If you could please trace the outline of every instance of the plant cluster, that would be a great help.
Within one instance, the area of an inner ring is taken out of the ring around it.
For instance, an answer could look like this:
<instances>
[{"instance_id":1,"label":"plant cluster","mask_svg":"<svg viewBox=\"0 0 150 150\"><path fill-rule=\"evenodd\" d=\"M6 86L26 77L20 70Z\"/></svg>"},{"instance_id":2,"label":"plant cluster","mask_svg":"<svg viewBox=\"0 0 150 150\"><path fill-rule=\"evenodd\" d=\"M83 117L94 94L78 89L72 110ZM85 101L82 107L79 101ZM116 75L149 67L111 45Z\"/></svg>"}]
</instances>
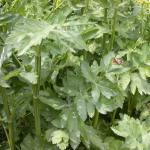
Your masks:
<instances>
[{"instance_id":1,"label":"plant cluster","mask_svg":"<svg viewBox=\"0 0 150 150\"><path fill-rule=\"evenodd\" d=\"M84 150L88 149L93 150L150 150L150 43L150 2L146 0L68 0L0 0L0 150Z\"/></svg>"}]
</instances>

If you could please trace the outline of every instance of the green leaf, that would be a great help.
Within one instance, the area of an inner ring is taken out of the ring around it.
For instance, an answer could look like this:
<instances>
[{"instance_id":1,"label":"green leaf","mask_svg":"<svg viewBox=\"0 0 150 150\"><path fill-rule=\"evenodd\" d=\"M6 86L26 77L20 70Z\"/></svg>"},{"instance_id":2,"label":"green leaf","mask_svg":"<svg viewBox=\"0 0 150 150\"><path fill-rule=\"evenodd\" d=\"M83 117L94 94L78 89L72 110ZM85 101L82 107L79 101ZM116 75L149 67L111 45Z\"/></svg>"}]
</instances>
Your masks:
<instances>
[{"instance_id":1,"label":"green leaf","mask_svg":"<svg viewBox=\"0 0 150 150\"><path fill-rule=\"evenodd\" d=\"M68 76L64 77L63 82L64 87L63 90L65 92L69 95L72 96L78 95L80 91L82 91L86 89L86 84L83 77L70 71L67 71L67 75Z\"/></svg>"},{"instance_id":2,"label":"green leaf","mask_svg":"<svg viewBox=\"0 0 150 150\"><path fill-rule=\"evenodd\" d=\"M87 113L86 102L84 98L80 97L76 99L77 101L77 110L79 114L79 115L84 122L87 118Z\"/></svg>"},{"instance_id":3,"label":"green leaf","mask_svg":"<svg viewBox=\"0 0 150 150\"><path fill-rule=\"evenodd\" d=\"M90 101L88 102L87 103L87 112L90 118L93 118L95 113L95 108L94 104Z\"/></svg>"},{"instance_id":4,"label":"green leaf","mask_svg":"<svg viewBox=\"0 0 150 150\"><path fill-rule=\"evenodd\" d=\"M94 87L91 92L92 97L95 104L99 99L100 97L100 88L99 90L98 86L94 86Z\"/></svg>"},{"instance_id":5,"label":"green leaf","mask_svg":"<svg viewBox=\"0 0 150 150\"><path fill-rule=\"evenodd\" d=\"M16 21L16 19L20 16L18 15L7 13L3 14L1 14L0 17L0 26L7 25L5 24L11 23L15 21Z\"/></svg>"},{"instance_id":6,"label":"green leaf","mask_svg":"<svg viewBox=\"0 0 150 150\"><path fill-rule=\"evenodd\" d=\"M85 125L82 121L81 126L81 135L83 139L83 142L88 149L90 148L90 144L91 144L100 149L100 150L104 150L106 149L106 145L103 143L102 138L102 137L98 135L96 129L95 131L92 127Z\"/></svg>"},{"instance_id":7,"label":"green leaf","mask_svg":"<svg viewBox=\"0 0 150 150\"><path fill-rule=\"evenodd\" d=\"M69 137L67 133L65 131L61 130L57 130L53 132L51 136L53 137L51 137L52 143L52 144L56 144L59 148L60 150L64 150L68 147L69 143Z\"/></svg>"},{"instance_id":8,"label":"green leaf","mask_svg":"<svg viewBox=\"0 0 150 150\"><path fill-rule=\"evenodd\" d=\"M131 85L130 86L132 94L135 94L136 90L136 87L141 95L144 93L145 94L150 94L150 83L149 83L145 80L141 78L139 74L135 73L134 72L131 76Z\"/></svg>"},{"instance_id":9,"label":"green leaf","mask_svg":"<svg viewBox=\"0 0 150 150\"><path fill-rule=\"evenodd\" d=\"M53 26L52 26L48 23L44 21L34 20L23 19L25 20L18 22L15 26L13 30L6 40L5 47L6 50L9 51L14 48L19 52L18 55L22 55L26 53L26 51L32 47L33 46L40 45L42 40L43 39L47 38L50 32L55 27Z\"/></svg>"},{"instance_id":10,"label":"green leaf","mask_svg":"<svg viewBox=\"0 0 150 150\"><path fill-rule=\"evenodd\" d=\"M41 147L40 143L37 138L34 139L31 135L27 135L24 139L22 143L21 144L21 150L30 150L28 149L33 150L41 150L42 149L42 145Z\"/></svg>"},{"instance_id":11,"label":"green leaf","mask_svg":"<svg viewBox=\"0 0 150 150\"><path fill-rule=\"evenodd\" d=\"M120 140L116 139L113 137L108 137L105 139L105 143L109 144L108 145L108 150L111 150L109 149L114 150L128 150L130 149L126 148L124 142Z\"/></svg>"},{"instance_id":12,"label":"green leaf","mask_svg":"<svg viewBox=\"0 0 150 150\"><path fill-rule=\"evenodd\" d=\"M139 67L139 72L142 78L145 80L148 78L146 77L150 77L150 67Z\"/></svg>"},{"instance_id":13,"label":"green leaf","mask_svg":"<svg viewBox=\"0 0 150 150\"><path fill-rule=\"evenodd\" d=\"M90 67L87 62L82 62L81 65L81 69L83 76L88 80L86 81L95 82L96 77L95 74L93 74Z\"/></svg>"},{"instance_id":14,"label":"green leaf","mask_svg":"<svg viewBox=\"0 0 150 150\"><path fill-rule=\"evenodd\" d=\"M96 27L90 27L85 30L84 31L82 34L82 37L85 39L83 40L87 40L95 38L96 34L97 34L98 28Z\"/></svg>"},{"instance_id":15,"label":"green leaf","mask_svg":"<svg viewBox=\"0 0 150 150\"><path fill-rule=\"evenodd\" d=\"M125 101L124 95L123 97L120 93L120 95L118 95L114 97L110 98L112 99L107 99L107 98L103 96L102 95L100 99L95 105L98 111L103 114L107 114L107 112L111 112L116 109L118 108L122 108L123 107L124 99Z\"/></svg>"},{"instance_id":16,"label":"green leaf","mask_svg":"<svg viewBox=\"0 0 150 150\"><path fill-rule=\"evenodd\" d=\"M57 110L60 110L66 107L66 105L65 101L64 101L61 99L57 97L53 96L49 96L49 94L46 94L41 92L40 95L39 99L40 99L41 102Z\"/></svg>"},{"instance_id":17,"label":"green leaf","mask_svg":"<svg viewBox=\"0 0 150 150\"><path fill-rule=\"evenodd\" d=\"M115 53L113 52L109 52L108 54L104 56L101 62L101 65L100 65L102 69L102 70L107 71L104 69L108 69L108 67L109 67L111 63L113 58L115 57Z\"/></svg>"},{"instance_id":18,"label":"green leaf","mask_svg":"<svg viewBox=\"0 0 150 150\"><path fill-rule=\"evenodd\" d=\"M0 86L5 88L9 88L10 87L8 83L7 85L7 83L5 80L1 80L0 78Z\"/></svg>"},{"instance_id":19,"label":"green leaf","mask_svg":"<svg viewBox=\"0 0 150 150\"><path fill-rule=\"evenodd\" d=\"M67 128L69 131L70 143L73 149L75 149L79 146L80 142L80 134L79 125L79 121L77 113L71 109L69 113L69 114L67 122Z\"/></svg>"},{"instance_id":20,"label":"green leaf","mask_svg":"<svg viewBox=\"0 0 150 150\"><path fill-rule=\"evenodd\" d=\"M126 89L130 82L130 74L128 72L123 74L120 76L120 81L119 82L123 89L125 90Z\"/></svg>"},{"instance_id":21,"label":"green leaf","mask_svg":"<svg viewBox=\"0 0 150 150\"><path fill-rule=\"evenodd\" d=\"M131 149L135 150L133 149L142 150L148 150L150 147L150 142L149 142L145 139L150 137L150 133L148 128L142 123L137 119L132 118L128 117L130 116L124 115L122 120L118 122L118 126L114 127L112 127L113 132L119 136L124 137L125 139L125 143L127 148Z\"/></svg>"},{"instance_id":22,"label":"green leaf","mask_svg":"<svg viewBox=\"0 0 150 150\"><path fill-rule=\"evenodd\" d=\"M86 49L87 47L85 43L76 28L75 32L73 29L65 30L64 25L56 24L52 24L52 25L47 22L42 20L28 19L24 19L16 23L16 24L14 28L6 40L5 45L4 51L6 52L7 51L10 57L11 53L11 50L14 49L18 51L18 55L22 55L26 53L31 47L35 46L40 45L43 39L49 38L55 41L57 41L57 40L66 47L70 49L72 49L72 46L69 46L68 43L69 43L75 46L76 48L81 49ZM53 34L53 36L50 35Z\"/></svg>"},{"instance_id":23,"label":"green leaf","mask_svg":"<svg viewBox=\"0 0 150 150\"><path fill-rule=\"evenodd\" d=\"M114 84L106 80L100 80L98 84L97 85L99 89L102 94L103 95L107 98L110 99L112 97L116 96L118 94L119 90L119 88Z\"/></svg>"},{"instance_id":24,"label":"green leaf","mask_svg":"<svg viewBox=\"0 0 150 150\"><path fill-rule=\"evenodd\" d=\"M84 40L88 41L87 40L93 39L97 39L101 37L106 33L109 33L109 29L106 28L102 26L91 26L93 27L89 27L83 31L82 36L84 39Z\"/></svg>"},{"instance_id":25,"label":"green leaf","mask_svg":"<svg viewBox=\"0 0 150 150\"><path fill-rule=\"evenodd\" d=\"M28 82L32 84L36 84L37 82L37 75L33 72L21 72L20 75L20 77L24 79Z\"/></svg>"},{"instance_id":26,"label":"green leaf","mask_svg":"<svg viewBox=\"0 0 150 150\"><path fill-rule=\"evenodd\" d=\"M65 23L67 17L72 11L73 10L69 7L65 6L59 9L56 9L54 14L53 12L50 17L51 23L54 24L61 24Z\"/></svg>"},{"instance_id":27,"label":"green leaf","mask_svg":"<svg viewBox=\"0 0 150 150\"><path fill-rule=\"evenodd\" d=\"M21 71L20 69L16 69L16 70L10 72L2 78L5 80L9 80L10 78L19 76L19 75Z\"/></svg>"}]
</instances>

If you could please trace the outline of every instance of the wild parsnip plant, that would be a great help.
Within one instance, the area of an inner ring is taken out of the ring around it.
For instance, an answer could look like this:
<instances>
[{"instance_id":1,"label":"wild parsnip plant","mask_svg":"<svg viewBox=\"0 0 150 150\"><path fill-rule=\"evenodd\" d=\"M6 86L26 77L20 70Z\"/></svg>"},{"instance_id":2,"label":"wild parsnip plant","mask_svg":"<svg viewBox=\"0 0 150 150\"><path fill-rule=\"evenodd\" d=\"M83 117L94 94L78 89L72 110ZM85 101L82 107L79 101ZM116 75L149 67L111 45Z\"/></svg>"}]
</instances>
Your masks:
<instances>
[{"instance_id":1,"label":"wild parsnip plant","mask_svg":"<svg viewBox=\"0 0 150 150\"><path fill-rule=\"evenodd\" d=\"M150 1L146 0L72 0L10 0L1 0L0 3L0 150L95 150L150 150L150 64Z\"/></svg>"}]
</instances>

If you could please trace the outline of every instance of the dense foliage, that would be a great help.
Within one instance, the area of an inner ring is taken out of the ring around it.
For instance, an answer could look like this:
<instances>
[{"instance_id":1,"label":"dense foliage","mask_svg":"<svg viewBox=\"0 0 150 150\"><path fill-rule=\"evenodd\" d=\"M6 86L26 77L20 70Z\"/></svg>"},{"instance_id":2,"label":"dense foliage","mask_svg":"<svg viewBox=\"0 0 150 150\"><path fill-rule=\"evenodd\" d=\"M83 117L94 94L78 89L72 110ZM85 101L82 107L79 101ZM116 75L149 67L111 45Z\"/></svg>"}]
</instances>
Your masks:
<instances>
[{"instance_id":1,"label":"dense foliage","mask_svg":"<svg viewBox=\"0 0 150 150\"><path fill-rule=\"evenodd\" d=\"M150 43L150 2L146 0L52 0L0 0L0 150L7 150L84 150L88 149L93 150L150 150Z\"/></svg>"}]
</instances>

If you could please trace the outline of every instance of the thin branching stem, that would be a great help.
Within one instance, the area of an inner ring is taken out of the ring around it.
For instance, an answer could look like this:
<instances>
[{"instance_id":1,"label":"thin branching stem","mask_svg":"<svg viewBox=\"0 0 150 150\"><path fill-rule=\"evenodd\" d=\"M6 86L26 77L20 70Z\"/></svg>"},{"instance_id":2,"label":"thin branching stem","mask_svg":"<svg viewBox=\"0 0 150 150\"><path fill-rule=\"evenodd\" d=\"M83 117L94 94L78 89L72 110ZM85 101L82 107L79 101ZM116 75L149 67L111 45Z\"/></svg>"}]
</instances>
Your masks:
<instances>
[{"instance_id":1,"label":"thin branching stem","mask_svg":"<svg viewBox=\"0 0 150 150\"><path fill-rule=\"evenodd\" d=\"M88 12L89 4L90 0L85 0L85 8L84 12L87 13Z\"/></svg>"},{"instance_id":2,"label":"thin branching stem","mask_svg":"<svg viewBox=\"0 0 150 150\"><path fill-rule=\"evenodd\" d=\"M115 36L115 32L116 28L115 30L116 25L117 13L117 8L115 8L114 14L112 22L112 31L110 45L110 52L114 46Z\"/></svg>"},{"instance_id":3,"label":"thin branching stem","mask_svg":"<svg viewBox=\"0 0 150 150\"><path fill-rule=\"evenodd\" d=\"M56 8L57 9L61 4L62 3L61 0L54 0L54 5L53 3L54 9Z\"/></svg>"},{"instance_id":4,"label":"thin branching stem","mask_svg":"<svg viewBox=\"0 0 150 150\"><path fill-rule=\"evenodd\" d=\"M105 33L103 36L103 41L102 45L104 53L107 53L106 47L107 35ZM107 24L107 18L108 12L108 8L105 8L104 11L104 23Z\"/></svg>"},{"instance_id":5,"label":"thin branching stem","mask_svg":"<svg viewBox=\"0 0 150 150\"><path fill-rule=\"evenodd\" d=\"M39 46L37 50L36 49L35 64L35 71L38 77L37 80L37 84L33 85L33 99L34 109L35 125L36 134L39 138L41 135L41 127L40 112L39 97L40 84L41 76L41 51Z\"/></svg>"},{"instance_id":6,"label":"thin branching stem","mask_svg":"<svg viewBox=\"0 0 150 150\"><path fill-rule=\"evenodd\" d=\"M112 114L111 123L114 124L115 118L117 113L117 109L115 110L114 110Z\"/></svg>"},{"instance_id":7,"label":"thin branching stem","mask_svg":"<svg viewBox=\"0 0 150 150\"><path fill-rule=\"evenodd\" d=\"M2 126L4 130L5 134L6 135L9 146L10 146L9 133L8 133L6 128L2 122Z\"/></svg>"},{"instance_id":8,"label":"thin branching stem","mask_svg":"<svg viewBox=\"0 0 150 150\"><path fill-rule=\"evenodd\" d=\"M93 127L96 128L97 128L98 123L99 119L99 112L96 110L93 123Z\"/></svg>"},{"instance_id":9,"label":"thin branching stem","mask_svg":"<svg viewBox=\"0 0 150 150\"><path fill-rule=\"evenodd\" d=\"M11 150L15 150L14 137L13 121L13 114L12 116L9 108L8 97L6 93L6 89L1 87L2 88L0 88L3 101L4 109L5 112L7 117L8 124L8 128L9 134L8 132L9 141L8 139L9 145Z\"/></svg>"}]
</instances>

